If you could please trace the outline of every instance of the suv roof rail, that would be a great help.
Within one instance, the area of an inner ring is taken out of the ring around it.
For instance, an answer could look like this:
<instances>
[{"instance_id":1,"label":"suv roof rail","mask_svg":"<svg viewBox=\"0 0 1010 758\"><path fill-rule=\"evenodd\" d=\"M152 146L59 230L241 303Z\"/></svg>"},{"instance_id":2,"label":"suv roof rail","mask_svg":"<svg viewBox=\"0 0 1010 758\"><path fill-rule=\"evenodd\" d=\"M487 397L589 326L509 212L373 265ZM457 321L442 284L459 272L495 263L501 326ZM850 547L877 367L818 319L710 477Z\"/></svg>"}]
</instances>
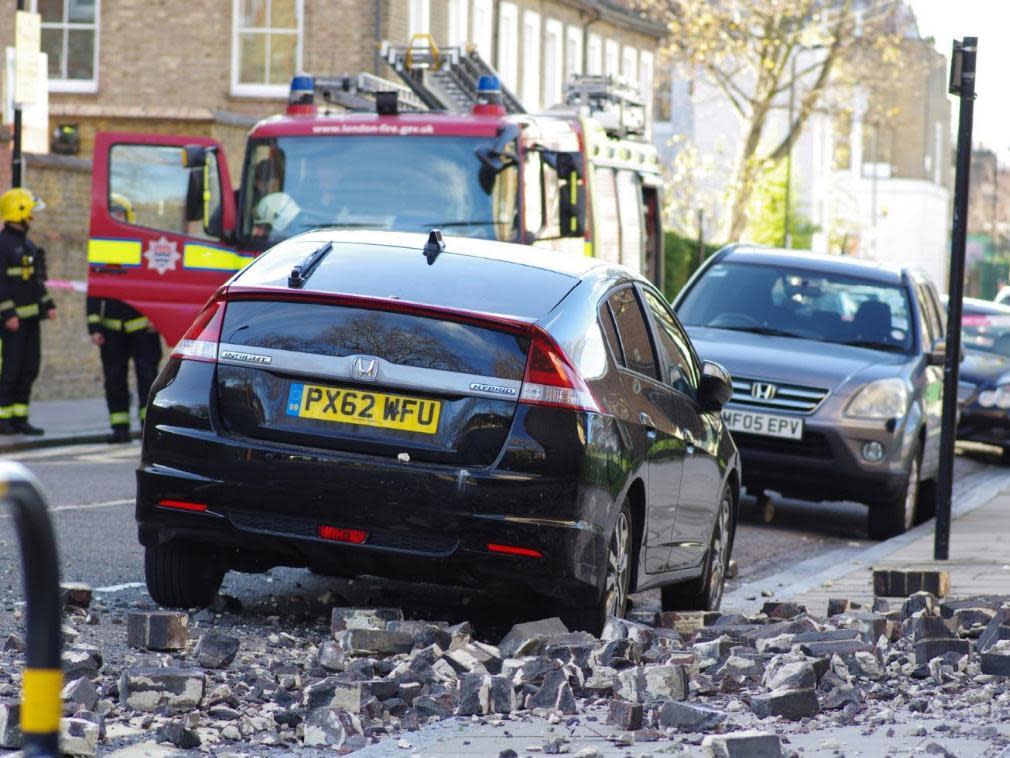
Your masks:
<instances>
[{"instance_id":1,"label":"suv roof rail","mask_svg":"<svg viewBox=\"0 0 1010 758\"><path fill-rule=\"evenodd\" d=\"M478 82L482 76L493 76L501 80L497 73L478 53L475 45L439 47L430 34L415 34L406 46L395 46L384 40L381 47L381 55L386 62L399 76L416 97L430 109L460 113L469 112L478 101ZM501 104L509 114L526 113L525 109L514 94L502 84L501 89Z\"/></svg>"}]
</instances>

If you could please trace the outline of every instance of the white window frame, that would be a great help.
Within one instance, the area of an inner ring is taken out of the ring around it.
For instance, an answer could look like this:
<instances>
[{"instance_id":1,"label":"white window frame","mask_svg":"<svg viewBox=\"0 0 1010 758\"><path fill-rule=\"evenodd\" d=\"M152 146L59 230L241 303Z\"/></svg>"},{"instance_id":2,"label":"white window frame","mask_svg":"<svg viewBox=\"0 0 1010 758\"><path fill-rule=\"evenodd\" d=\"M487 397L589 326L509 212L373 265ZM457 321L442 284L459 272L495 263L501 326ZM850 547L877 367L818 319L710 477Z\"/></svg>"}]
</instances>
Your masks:
<instances>
[{"instance_id":1,"label":"white window frame","mask_svg":"<svg viewBox=\"0 0 1010 758\"><path fill-rule=\"evenodd\" d=\"M68 30L94 30L93 59L93 74L91 79L84 79L48 78L48 91L54 93L68 93L93 94L98 92L99 82L99 72L101 25L101 0L95 0L95 19L94 24L64 21L58 23L46 22L41 23L42 29L52 29L56 28L62 31L63 44L61 54L62 71L66 71L68 52ZM38 13L37 0L31 0L27 7L33 12ZM63 0L64 19L68 16L67 0Z\"/></svg>"},{"instance_id":2,"label":"white window frame","mask_svg":"<svg viewBox=\"0 0 1010 758\"><path fill-rule=\"evenodd\" d=\"M597 34L590 34L587 43L587 73L591 75L602 75L604 72L603 59L603 41L601 36Z\"/></svg>"},{"instance_id":3,"label":"white window frame","mask_svg":"<svg viewBox=\"0 0 1010 758\"><path fill-rule=\"evenodd\" d=\"M621 76L631 84L637 86L639 77L638 64L638 49L630 46L624 46L622 50L621 69Z\"/></svg>"},{"instance_id":4,"label":"white window frame","mask_svg":"<svg viewBox=\"0 0 1010 758\"><path fill-rule=\"evenodd\" d=\"M477 51L483 60L490 62L493 55L494 8L493 0L473 0L472 17L472 42L476 45Z\"/></svg>"},{"instance_id":5,"label":"white window frame","mask_svg":"<svg viewBox=\"0 0 1010 758\"><path fill-rule=\"evenodd\" d=\"M517 91L518 77L518 61L519 39L518 8L516 4L509 2L501 2L499 6L499 15L497 69L505 86L513 92Z\"/></svg>"},{"instance_id":6,"label":"white window frame","mask_svg":"<svg viewBox=\"0 0 1010 758\"><path fill-rule=\"evenodd\" d=\"M448 18L448 41L449 45L463 46L470 41L469 26L469 0L448 0L447 14Z\"/></svg>"},{"instance_id":7,"label":"white window frame","mask_svg":"<svg viewBox=\"0 0 1010 758\"><path fill-rule=\"evenodd\" d=\"M565 81L567 82L574 76L582 73L582 52L583 30L579 27L569 25L566 31L565 64Z\"/></svg>"},{"instance_id":8,"label":"white window frame","mask_svg":"<svg viewBox=\"0 0 1010 758\"><path fill-rule=\"evenodd\" d=\"M563 100L564 68L564 26L559 20L549 18L545 21L544 30L542 70L543 68L543 107L548 108L561 104Z\"/></svg>"},{"instance_id":9,"label":"white window frame","mask_svg":"<svg viewBox=\"0 0 1010 758\"><path fill-rule=\"evenodd\" d=\"M654 66L654 55L651 51L641 50L639 56L639 86L641 94L646 106L647 121L651 122L654 97L653 92Z\"/></svg>"},{"instance_id":10,"label":"white window frame","mask_svg":"<svg viewBox=\"0 0 1010 758\"><path fill-rule=\"evenodd\" d=\"M619 43L615 40L607 38L605 42L604 51L603 74L611 76L620 76L620 48Z\"/></svg>"},{"instance_id":11,"label":"white window frame","mask_svg":"<svg viewBox=\"0 0 1010 758\"><path fill-rule=\"evenodd\" d=\"M537 11L526 10L523 15L522 36L522 89L521 100L526 108L535 112L541 110L542 91L541 84L541 50L542 46L541 17Z\"/></svg>"},{"instance_id":12,"label":"white window frame","mask_svg":"<svg viewBox=\"0 0 1010 758\"><path fill-rule=\"evenodd\" d=\"M239 82L240 67L240 33L245 32L272 33L272 27L264 27L262 31L240 29L240 5L242 0L232 0L233 17L232 22L231 83L230 95L238 97L275 98L287 98L290 90L290 84L249 83ZM304 0L294 0L296 13L296 58L294 75L303 70L304 27ZM267 64L269 67L269 53L267 54ZM269 4L267 10L269 19ZM269 76L269 68L266 75Z\"/></svg>"},{"instance_id":13,"label":"white window frame","mask_svg":"<svg viewBox=\"0 0 1010 758\"><path fill-rule=\"evenodd\" d=\"M417 34L426 34L430 33L431 12L430 0L407 0L408 4L408 42Z\"/></svg>"}]
</instances>

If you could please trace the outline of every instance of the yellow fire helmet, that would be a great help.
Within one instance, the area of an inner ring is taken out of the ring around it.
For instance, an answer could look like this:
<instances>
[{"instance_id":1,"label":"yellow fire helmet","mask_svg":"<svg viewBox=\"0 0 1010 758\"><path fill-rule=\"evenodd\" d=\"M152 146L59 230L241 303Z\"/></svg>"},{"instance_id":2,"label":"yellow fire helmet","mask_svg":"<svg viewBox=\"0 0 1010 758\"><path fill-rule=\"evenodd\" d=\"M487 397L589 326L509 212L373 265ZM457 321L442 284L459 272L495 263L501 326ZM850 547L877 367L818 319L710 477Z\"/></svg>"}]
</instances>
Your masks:
<instances>
[{"instance_id":1,"label":"yellow fire helmet","mask_svg":"<svg viewBox=\"0 0 1010 758\"><path fill-rule=\"evenodd\" d=\"M111 192L109 196L109 211L111 215L131 224L135 223L136 219L136 214L132 203L125 195L115 192Z\"/></svg>"},{"instance_id":2,"label":"yellow fire helmet","mask_svg":"<svg viewBox=\"0 0 1010 758\"><path fill-rule=\"evenodd\" d=\"M33 192L25 188L13 188L0 195L0 219L4 222L20 223L32 220L33 211L45 209L45 205Z\"/></svg>"}]
</instances>

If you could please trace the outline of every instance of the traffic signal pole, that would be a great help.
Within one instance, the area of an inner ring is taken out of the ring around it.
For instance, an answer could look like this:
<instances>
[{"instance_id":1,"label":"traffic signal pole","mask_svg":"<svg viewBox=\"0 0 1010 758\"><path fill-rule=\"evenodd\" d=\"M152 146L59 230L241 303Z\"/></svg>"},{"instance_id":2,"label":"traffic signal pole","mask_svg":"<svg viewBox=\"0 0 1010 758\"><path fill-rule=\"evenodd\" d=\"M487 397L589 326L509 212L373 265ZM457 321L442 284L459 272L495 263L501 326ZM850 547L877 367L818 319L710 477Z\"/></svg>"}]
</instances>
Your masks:
<instances>
[{"instance_id":1,"label":"traffic signal pole","mask_svg":"<svg viewBox=\"0 0 1010 758\"><path fill-rule=\"evenodd\" d=\"M960 97L950 265L947 334L946 340L940 457L934 542L934 560L945 560L949 558L954 451L957 419L957 400L961 351L961 330L969 188L977 41L976 36L953 42L949 92Z\"/></svg>"}]
</instances>

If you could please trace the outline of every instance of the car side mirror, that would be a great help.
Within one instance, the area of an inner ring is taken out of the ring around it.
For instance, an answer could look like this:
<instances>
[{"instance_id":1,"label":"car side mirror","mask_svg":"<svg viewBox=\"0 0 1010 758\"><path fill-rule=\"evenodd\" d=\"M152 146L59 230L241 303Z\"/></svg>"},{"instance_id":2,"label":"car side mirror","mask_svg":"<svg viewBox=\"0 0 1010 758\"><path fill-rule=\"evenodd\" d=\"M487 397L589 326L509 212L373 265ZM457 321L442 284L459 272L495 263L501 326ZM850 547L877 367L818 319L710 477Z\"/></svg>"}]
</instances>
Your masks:
<instances>
[{"instance_id":1,"label":"car side mirror","mask_svg":"<svg viewBox=\"0 0 1010 758\"><path fill-rule=\"evenodd\" d=\"M574 152L560 152L556 154L554 167L557 173L560 185L559 204L560 233L562 237L582 237L585 232L585 194L583 162L581 154Z\"/></svg>"},{"instance_id":2,"label":"car side mirror","mask_svg":"<svg viewBox=\"0 0 1010 758\"><path fill-rule=\"evenodd\" d=\"M705 361L702 366L702 372L698 394L698 402L704 412L719 412L730 399L733 393L731 377L727 370L717 363Z\"/></svg>"},{"instance_id":3,"label":"car side mirror","mask_svg":"<svg viewBox=\"0 0 1010 758\"><path fill-rule=\"evenodd\" d=\"M931 350L927 355L927 364L931 366L943 367L945 364L946 346L946 342L945 338L940 338L935 341ZM962 346L960 353L959 362L963 362L965 358L964 350Z\"/></svg>"}]
</instances>

